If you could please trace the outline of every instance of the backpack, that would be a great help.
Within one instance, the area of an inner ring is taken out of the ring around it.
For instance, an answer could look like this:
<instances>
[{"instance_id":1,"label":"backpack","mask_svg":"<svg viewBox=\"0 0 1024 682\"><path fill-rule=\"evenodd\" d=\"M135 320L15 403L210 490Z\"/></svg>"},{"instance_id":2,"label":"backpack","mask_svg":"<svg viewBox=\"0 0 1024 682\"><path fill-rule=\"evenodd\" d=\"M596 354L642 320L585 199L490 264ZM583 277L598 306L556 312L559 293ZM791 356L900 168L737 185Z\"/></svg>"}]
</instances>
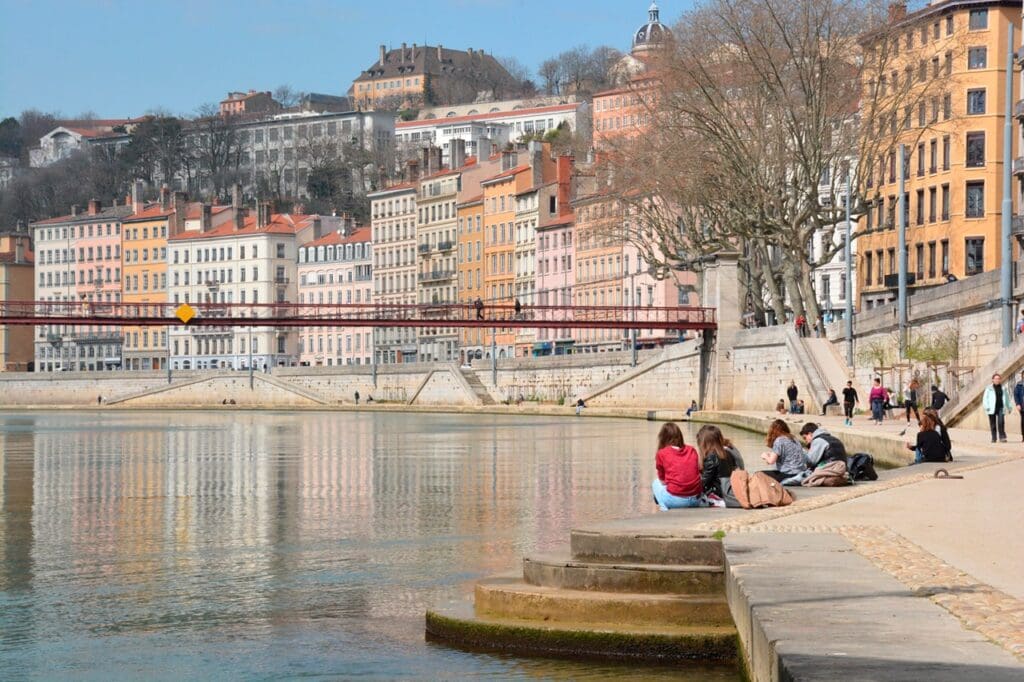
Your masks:
<instances>
[{"instance_id":1,"label":"backpack","mask_svg":"<svg viewBox=\"0 0 1024 682\"><path fill-rule=\"evenodd\" d=\"M786 506L793 502L793 495L781 485L782 484L762 472L758 472L751 474L740 468L731 473L730 480L733 494L742 507L746 509Z\"/></svg>"},{"instance_id":2,"label":"backpack","mask_svg":"<svg viewBox=\"0 0 1024 682\"><path fill-rule=\"evenodd\" d=\"M820 460L817 464L818 468L833 461L840 461L847 464L847 455L844 444L837 438L830 434L822 434L815 437L815 439L823 439L828 445Z\"/></svg>"},{"instance_id":3,"label":"backpack","mask_svg":"<svg viewBox=\"0 0 1024 682\"><path fill-rule=\"evenodd\" d=\"M874 467L873 458L870 454L864 453L856 453L847 460L848 473L854 481L863 480L873 481L878 479L878 475Z\"/></svg>"}]
</instances>

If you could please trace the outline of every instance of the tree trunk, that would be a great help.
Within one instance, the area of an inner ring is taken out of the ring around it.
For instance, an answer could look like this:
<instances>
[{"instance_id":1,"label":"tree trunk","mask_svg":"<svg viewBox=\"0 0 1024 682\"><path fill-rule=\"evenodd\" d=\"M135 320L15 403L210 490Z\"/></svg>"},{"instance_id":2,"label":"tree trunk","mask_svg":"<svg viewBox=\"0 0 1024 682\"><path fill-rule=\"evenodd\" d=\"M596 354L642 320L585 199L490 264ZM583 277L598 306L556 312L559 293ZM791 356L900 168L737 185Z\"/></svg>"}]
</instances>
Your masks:
<instances>
[{"instance_id":1,"label":"tree trunk","mask_svg":"<svg viewBox=\"0 0 1024 682\"><path fill-rule=\"evenodd\" d=\"M784 298L779 288L775 273L772 267L768 249L762 241L756 241L755 245L757 256L754 260L760 264L761 277L768 291L770 304L775 314L777 324L784 324L787 320ZM759 297L761 292L756 292Z\"/></svg>"}]
</instances>

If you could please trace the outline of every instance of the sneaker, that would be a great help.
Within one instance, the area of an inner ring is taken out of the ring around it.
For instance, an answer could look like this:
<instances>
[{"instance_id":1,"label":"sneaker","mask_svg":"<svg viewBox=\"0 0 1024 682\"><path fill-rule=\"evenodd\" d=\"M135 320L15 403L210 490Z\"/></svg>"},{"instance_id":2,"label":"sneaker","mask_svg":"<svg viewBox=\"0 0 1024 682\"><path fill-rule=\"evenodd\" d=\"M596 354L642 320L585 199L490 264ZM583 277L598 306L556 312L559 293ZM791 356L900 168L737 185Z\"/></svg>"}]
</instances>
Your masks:
<instances>
[{"instance_id":1,"label":"sneaker","mask_svg":"<svg viewBox=\"0 0 1024 682\"><path fill-rule=\"evenodd\" d=\"M1007 441L1007 439L1005 438L1001 438L1000 441L1002 443L1006 443Z\"/></svg>"}]
</instances>

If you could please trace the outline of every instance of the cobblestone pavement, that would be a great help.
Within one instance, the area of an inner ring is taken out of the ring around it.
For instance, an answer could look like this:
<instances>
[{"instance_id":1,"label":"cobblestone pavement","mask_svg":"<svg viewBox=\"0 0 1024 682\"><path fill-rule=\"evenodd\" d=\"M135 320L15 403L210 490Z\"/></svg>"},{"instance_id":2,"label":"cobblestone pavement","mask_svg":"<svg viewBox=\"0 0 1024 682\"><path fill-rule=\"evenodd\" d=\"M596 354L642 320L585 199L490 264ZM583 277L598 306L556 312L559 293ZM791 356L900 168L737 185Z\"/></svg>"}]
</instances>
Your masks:
<instances>
[{"instance_id":1,"label":"cobblestone pavement","mask_svg":"<svg viewBox=\"0 0 1024 682\"><path fill-rule=\"evenodd\" d=\"M762 510L722 523L708 522L698 526L705 530L719 529L728 532L839 533L848 540L857 552L915 592L928 598L960 620L964 627L978 632L1024 661L1024 601L989 585L937 557L891 529L875 525L786 524L777 521L794 515L883 491L919 483L933 477L932 473L904 475L878 484L855 486L817 497L798 499L791 506ZM1011 456L958 468L954 473L959 474L1015 461L1020 456Z\"/></svg>"}]
</instances>

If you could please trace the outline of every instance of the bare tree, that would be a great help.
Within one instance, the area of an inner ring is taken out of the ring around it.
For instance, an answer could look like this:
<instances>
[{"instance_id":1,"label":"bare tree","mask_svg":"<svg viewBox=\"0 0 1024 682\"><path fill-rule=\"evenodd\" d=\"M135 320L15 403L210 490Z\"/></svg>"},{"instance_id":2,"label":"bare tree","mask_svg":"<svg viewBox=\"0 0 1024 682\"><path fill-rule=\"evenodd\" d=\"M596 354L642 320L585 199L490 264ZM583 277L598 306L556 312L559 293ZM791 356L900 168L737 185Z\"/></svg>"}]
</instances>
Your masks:
<instances>
[{"instance_id":1,"label":"bare tree","mask_svg":"<svg viewBox=\"0 0 1024 682\"><path fill-rule=\"evenodd\" d=\"M287 108L297 105L305 95L305 93L294 89L289 85L282 84L275 88L272 95L273 99L279 103L282 107Z\"/></svg>"},{"instance_id":2,"label":"bare tree","mask_svg":"<svg viewBox=\"0 0 1024 682\"><path fill-rule=\"evenodd\" d=\"M538 69L538 75L541 81L542 87L544 92L549 95L557 95L561 94L561 87L564 76L561 64L557 58L551 58L542 62Z\"/></svg>"},{"instance_id":3,"label":"bare tree","mask_svg":"<svg viewBox=\"0 0 1024 682\"><path fill-rule=\"evenodd\" d=\"M190 126L189 136L190 156L196 163L198 170L195 190L200 190L209 185L213 196L227 198L227 189L238 180L241 161L241 146L239 142L237 129L232 119L221 115L216 105L208 103L201 106L197 111L197 116Z\"/></svg>"}]
</instances>

